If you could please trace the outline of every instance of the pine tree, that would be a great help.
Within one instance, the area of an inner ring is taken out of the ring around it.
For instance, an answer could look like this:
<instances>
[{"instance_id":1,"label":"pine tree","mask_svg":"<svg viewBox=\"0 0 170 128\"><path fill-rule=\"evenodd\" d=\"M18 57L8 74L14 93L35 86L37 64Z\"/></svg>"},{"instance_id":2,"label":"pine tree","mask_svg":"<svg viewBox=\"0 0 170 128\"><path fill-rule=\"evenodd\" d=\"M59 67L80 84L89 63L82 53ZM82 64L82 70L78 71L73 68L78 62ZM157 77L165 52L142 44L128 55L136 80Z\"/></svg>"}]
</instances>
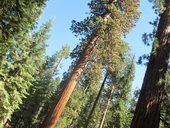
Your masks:
<instances>
[{"instance_id":1,"label":"pine tree","mask_svg":"<svg viewBox=\"0 0 170 128\"><path fill-rule=\"evenodd\" d=\"M11 123L10 123L12 127L35 127L39 127L39 126L44 118L46 117L46 114L51 105L55 98L57 86L58 86L60 82L59 77L56 76L57 71L58 71L61 64L61 60L68 58L69 54L69 47L66 45L65 47L64 45L61 51L55 53L52 57L47 57L44 61L40 68L39 66L39 71L38 75L29 90L29 95L25 100L24 98L24 102L21 106L19 110L14 113L12 119Z\"/></svg>"},{"instance_id":2,"label":"pine tree","mask_svg":"<svg viewBox=\"0 0 170 128\"><path fill-rule=\"evenodd\" d=\"M134 77L134 61L132 58L128 57L127 57L125 62L121 64L119 64L117 68L117 72L113 73L111 78L112 80L111 85L108 91L110 91L109 92L106 98L107 98L107 104L105 107L100 123L99 128L103 128L104 126L104 122L106 119L107 114L108 112L112 113L112 115L111 122L112 126L106 126L109 127L124 128L129 127L130 121L127 120L131 117L129 117L128 110L129 97L131 89L132 82ZM121 106L125 109L122 109L118 110L118 106ZM119 110L119 114L122 114L122 116L117 115L117 113ZM122 66L124 68L121 70ZM111 102L113 106L109 106L111 105ZM122 65L126 65L125 67ZM107 122L109 122L108 120Z\"/></svg>"},{"instance_id":3,"label":"pine tree","mask_svg":"<svg viewBox=\"0 0 170 128\"><path fill-rule=\"evenodd\" d=\"M170 2L169 0L165 0L165 4L164 5L165 9L161 15L160 16L159 24L158 26L156 35L155 40L153 44L152 50L145 75L141 91L137 104L133 120L132 121L131 128L144 128L142 127L149 128L157 128L159 127L160 117L161 106L164 95L165 77L166 71L167 73L169 54L170 51L169 46L169 26L170 19L169 16L170 7Z\"/></svg>"},{"instance_id":4,"label":"pine tree","mask_svg":"<svg viewBox=\"0 0 170 128\"><path fill-rule=\"evenodd\" d=\"M46 46L45 42L48 37L47 33L48 33L51 23L49 22L41 28L39 32L34 32L32 29L32 32L19 35L10 42L16 44L9 47L8 46L8 51L4 57L3 55L3 61L0 62L1 66L0 81L2 93L1 92L0 101L1 105L0 112L1 115L0 122L1 125L4 125L8 119L10 119L11 115L15 110L19 108L19 106L22 102L23 98L25 98L28 94L28 90L32 84L34 80L34 76L36 76L38 72L38 66L41 65L41 59L45 52Z\"/></svg>"},{"instance_id":5,"label":"pine tree","mask_svg":"<svg viewBox=\"0 0 170 128\"><path fill-rule=\"evenodd\" d=\"M91 119L91 117L96 107L98 101L102 92L106 81L108 76L108 72L106 72L105 76L102 83L96 98L93 105L91 110L90 111L89 116L88 114L87 120L84 126L84 128L87 128L89 123Z\"/></svg>"},{"instance_id":6,"label":"pine tree","mask_svg":"<svg viewBox=\"0 0 170 128\"><path fill-rule=\"evenodd\" d=\"M111 80L108 84L108 78L101 90L100 88L101 84L100 82L102 79L99 74L103 74L98 70L96 70L96 67L100 68L103 70L99 65L101 63L107 67L109 66L105 59L101 60L101 57L95 64L94 61L95 61L97 57L95 56L93 61L91 60L87 66L87 68L80 81L79 81L77 89L74 91L73 95L69 101L69 102L64 113L61 117L57 126L58 127L93 127L97 128L98 127L104 111L106 106L106 102L104 102L108 99L108 95L110 95L110 92L112 88L113 82L112 84L111 79L115 81L116 80L120 79L116 77L118 73L116 71L114 76L111 75L109 79ZM120 72L119 70L122 69L123 70L128 62L129 61L123 61L123 66L122 63L122 59L126 58L124 54L122 57L121 61L118 62L118 68L115 69ZM129 93L130 89L127 89L129 86L127 81L125 81L123 85L128 87L122 87L119 91L120 91L124 88L127 90L127 96ZM129 74L126 74L128 75L123 77L126 78L130 78L134 76ZM114 110L110 110L110 103L109 107L109 111L107 114L112 112ZM71 107L76 103L77 104L75 107ZM132 69L127 66L127 70ZM124 73L126 72L122 72L121 76L122 77ZM94 62L94 66L90 65L91 63L93 64ZM107 119L106 123L110 122ZM122 93L125 93L126 91L122 91ZM81 97L80 99L75 96ZM132 60L128 58L127 58L127 60ZM106 93L105 90L109 90ZM71 101L74 100L74 103ZM71 125L68 124L71 122ZM98 93L99 88L100 90ZM126 56L130 56L128 55L126 55ZM115 67L117 67L116 64ZM111 69L113 68L108 68ZM118 84L117 87L119 86ZM125 106L126 107L127 103ZM133 70L132 73L133 74Z\"/></svg>"},{"instance_id":7,"label":"pine tree","mask_svg":"<svg viewBox=\"0 0 170 128\"><path fill-rule=\"evenodd\" d=\"M99 0L92 0L90 4L89 5L91 9L91 16L84 20L84 22L73 22L73 31L79 34L84 36L84 38L83 43L84 41L83 49L74 69L73 70L69 78L65 83L65 85L56 105L49 115L47 119L44 122L44 127L55 127L56 124L60 116L63 111L65 106L69 99L69 98L73 91L86 65L89 60L94 48L97 44L98 40L102 40L102 34L106 33L110 33L112 39L114 37L112 32L111 34L111 30L116 30L115 33L115 39L119 40L120 39L122 34L126 34L129 30L129 29L133 27L137 19L138 19L139 13L137 10L139 4L139 0L127 1L119 1L119 0L115 2L112 0L107 1ZM118 44L121 41L117 41Z\"/></svg>"},{"instance_id":8,"label":"pine tree","mask_svg":"<svg viewBox=\"0 0 170 128\"><path fill-rule=\"evenodd\" d=\"M30 27L32 29L39 18L42 12L42 11L46 4L46 0L42 0L36 1L32 0L26 1L28 0L17 0L13 1L7 0L2 0L4 1L0 1L0 5L1 11L0 20L1 18L0 25L1 30L0 33L1 38L0 36L1 47L0 48L4 48L5 49L1 49L1 53L4 53L0 55L5 55L5 52L7 52L7 48L13 46L11 45L15 45L15 43L12 39L19 38L18 36L19 36L30 31ZM2 57L4 56L0 56Z\"/></svg>"},{"instance_id":9,"label":"pine tree","mask_svg":"<svg viewBox=\"0 0 170 128\"><path fill-rule=\"evenodd\" d=\"M108 122L108 127L125 128L130 126L130 120L128 106L130 99L130 94L132 83L134 76L134 59L129 57L127 59L124 64L126 65L124 69L119 71L118 70L118 74L119 74L120 71L120 76L118 75L118 76L117 79L113 79L113 83L115 86L115 88L112 100L111 113L112 117L110 122ZM117 69L119 70L120 68Z\"/></svg>"}]
</instances>

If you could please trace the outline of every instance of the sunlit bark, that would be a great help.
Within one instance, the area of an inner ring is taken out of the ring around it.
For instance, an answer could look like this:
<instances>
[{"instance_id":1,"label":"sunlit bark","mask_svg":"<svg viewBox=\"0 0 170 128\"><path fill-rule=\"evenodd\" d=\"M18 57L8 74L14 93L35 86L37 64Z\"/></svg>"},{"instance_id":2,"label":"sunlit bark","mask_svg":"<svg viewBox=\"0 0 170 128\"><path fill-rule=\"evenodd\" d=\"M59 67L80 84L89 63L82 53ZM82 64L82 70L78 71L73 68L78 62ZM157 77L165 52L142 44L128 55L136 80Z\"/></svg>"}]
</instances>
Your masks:
<instances>
[{"instance_id":1,"label":"sunlit bark","mask_svg":"<svg viewBox=\"0 0 170 128\"><path fill-rule=\"evenodd\" d=\"M147 68L144 79L142 87L141 92L136 108L133 120L132 121L131 128L159 128L160 114L161 105L164 95L165 76L167 69L170 50L170 0L166 0L166 10L161 14L157 32L155 41L152 50Z\"/></svg>"}]
</instances>

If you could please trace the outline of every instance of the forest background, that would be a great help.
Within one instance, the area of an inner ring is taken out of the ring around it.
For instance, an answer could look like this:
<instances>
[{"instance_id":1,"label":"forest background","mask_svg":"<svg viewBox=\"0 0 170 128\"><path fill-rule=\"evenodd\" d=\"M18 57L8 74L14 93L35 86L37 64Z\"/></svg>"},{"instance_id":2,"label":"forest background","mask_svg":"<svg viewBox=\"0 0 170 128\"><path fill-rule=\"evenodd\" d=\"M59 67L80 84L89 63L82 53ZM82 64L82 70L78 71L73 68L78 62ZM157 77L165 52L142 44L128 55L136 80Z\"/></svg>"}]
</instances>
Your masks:
<instances>
[{"instance_id":1,"label":"forest background","mask_svg":"<svg viewBox=\"0 0 170 128\"><path fill-rule=\"evenodd\" d=\"M156 71L145 77L149 82L153 76L153 83L146 85L142 85L148 87L145 94L142 92L138 103L142 103L141 98L144 94L144 102L146 98L146 104L141 104L137 106L141 111L133 117L136 102L139 95L139 90L142 83L146 66L137 65L137 62L142 54L149 53L151 49L142 43L149 45L147 42L142 42L142 34L145 40L149 37L145 34L155 32L151 22L158 16L154 14L154 9L158 9L157 13L163 9L162 2L151 0L152 4L147 1L141 1L140 6L141 15L139 19L138 4L140 0L120 1L97 1L99 0L85 1L76 0L72 1L59 1L51 0L46 2L46 0L34 1L17 0L10 3L2 1L1 28L0 61L0 89L2 93L0 95L0 127L14 127L18 128L25 127L54 127L59 119L58 127L102 127L111 127L122 128L129 127L132 119L139 118L145 118L146 112L148 120L145 120L144 126L155 125L162 127L166 126L169 127L169 72L158 75L156 73L165 72L168 67L168 52L164 51L159 53L166 53L167 55L159 54L158 39L154 40L153 51L151 52L159 64L166 64L159 68L155 63L155 69L152 64L152 58L149 64L151 69ZM158 27L159 33L155 36L160 39L158 36L162 37L161 27L165 34L162 40L168 42L159 42L163 44L168 44L169 32L166 28L169 28L168 16L163 15L165 26ZM166 8L168 12L170 1L166 0ZM152 43L155 33L149 35ZM161 57L165 57L165 63L159 63L163 62ZM163 100L163 106L160 110L161 100ZM146 122L150 119L157 119L155 121ZM156 118L152 113L158 113ZM89 13L88 5L91 10L89 18ZM152 99L157 102L154 106ZM128 35L126 35L132 27L133 28ZM159 107L152 110L152 106ZM164 94L166 99L161 99ZM155 55L163 55L156 58ZM60 118L61 112L65 110ZM164 83L166 87L164 92ZM70 96L73 90L74 91L71 97ZM66 107L65 106L68 100L69 101ZM150 106L148 113L148 104ZM85 21L81 21L86 17ZM153 5L156 8L152 9ZM161 2L155 4L154 2ZM159 126L159 119L161 122Z\"/></svg>"}]
</instances>

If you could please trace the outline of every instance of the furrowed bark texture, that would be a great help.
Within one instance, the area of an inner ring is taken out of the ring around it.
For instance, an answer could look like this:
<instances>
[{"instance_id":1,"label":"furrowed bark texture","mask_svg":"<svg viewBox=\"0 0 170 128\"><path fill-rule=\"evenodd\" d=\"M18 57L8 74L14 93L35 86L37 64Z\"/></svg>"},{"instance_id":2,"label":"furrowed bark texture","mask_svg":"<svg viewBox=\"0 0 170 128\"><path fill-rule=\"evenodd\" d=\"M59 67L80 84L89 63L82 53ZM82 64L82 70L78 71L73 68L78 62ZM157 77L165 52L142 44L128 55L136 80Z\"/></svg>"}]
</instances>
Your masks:
<instances>
[{"instance_id":1,"label":"furrowed bark texture","mask_svg":"<svg viewBox=\"0 0 170 128\"><path fill-rule=\"evenodd\" d=\"M83 53L81 58L79 60L76 66L72 72L69 79L67 80L63 90L57 103L55 106L55 107L51 114L47 119L46 123L41 127L46 128L54 128L59 118L63 111L65 106L69 99L76 85L79 78L85 67L94 48L95 47L98 36L94 35L87 45L86 48Z\"/></svg>"},{"instance_id":2,"label":"furrowed bark texture","mask_svg":"<svg viewBox=\"0 0 170 128\"><path fill-rule=\"evenodd\" d=\"M154 47L154 44L153 46L149 61L145 75L141 91L136 108L135 112L134 117L131 124L131 128L159 128L160 114L161 105L163 98L164 94L165 76L167 69L170 50L170 0L166 0L166 10L161 14L157 32L156 34L156 38L158 42L158 45Z\"/></svg>"},{"instance_id":3,"label":"furrowed bark texture","mask_svg":"<svg viewBox=\"0 0 170 128\"><path fill-rule=\"evenodd\" d=\"M85 48L82 53L80 58L77 63L70 76L66 82L60 96L53 109L47 117L41 126L41 128L54 128L58 121L60 116L62 113L76 85L80 77L82 72L83 72L85 67L88 62L88 61L90 58L94 48L96 46L96 42L98 38L98 36L97 32L94 31ZM111 16L111 13L109 11L107 12L101 16L105 21ZM110 3L114 2L112 1L114 0L110 0Z\"/></svg>"}]
</instances>

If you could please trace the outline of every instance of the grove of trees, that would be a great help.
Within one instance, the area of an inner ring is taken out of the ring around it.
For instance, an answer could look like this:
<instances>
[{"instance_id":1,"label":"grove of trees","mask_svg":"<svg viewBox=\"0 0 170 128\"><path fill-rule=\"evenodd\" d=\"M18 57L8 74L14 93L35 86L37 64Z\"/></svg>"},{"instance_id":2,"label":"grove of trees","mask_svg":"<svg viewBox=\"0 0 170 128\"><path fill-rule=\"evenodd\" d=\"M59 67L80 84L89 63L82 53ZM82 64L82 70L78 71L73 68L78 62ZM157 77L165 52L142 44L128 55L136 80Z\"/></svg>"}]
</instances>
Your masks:
<instances>
[{"instance_id":1,"label":"grove of trees","mask_svg":"<svg viewBox=\"0 0 170 128\"><path fill-rule=\"evenodd\" d=\"M169 65L170 43L170 0L149 0L153 5L153 9L158 17L151 23L154 28L152 33L142 35L145 44L152 46L150 54L146 55L145 51L139 59L138 63L142 63L146 60L146 71L141 89L132 91L132 83L135 77L135 58L128 43L123 40L126 36L135 26L140 17L141 12L139 12L140 0L92 0L88 3L89 11L88 16L82 21L77 21L73 20L70 30L80 39L80 42L71 52L69 44L63 44L63 48L50 56L46 54L47 46L47 41L50 35L49 33L53 25L53 19L48 21L39 27L38 24L39 19L44 9L48 4L48 0L1 0L0 3L0 94L0 128L94 128L170 128L170 69ZM63 60L70 57L72 62L67 72L64 73L62 79L59 70L61 70Z\"/></svg>"}]
</instances>

